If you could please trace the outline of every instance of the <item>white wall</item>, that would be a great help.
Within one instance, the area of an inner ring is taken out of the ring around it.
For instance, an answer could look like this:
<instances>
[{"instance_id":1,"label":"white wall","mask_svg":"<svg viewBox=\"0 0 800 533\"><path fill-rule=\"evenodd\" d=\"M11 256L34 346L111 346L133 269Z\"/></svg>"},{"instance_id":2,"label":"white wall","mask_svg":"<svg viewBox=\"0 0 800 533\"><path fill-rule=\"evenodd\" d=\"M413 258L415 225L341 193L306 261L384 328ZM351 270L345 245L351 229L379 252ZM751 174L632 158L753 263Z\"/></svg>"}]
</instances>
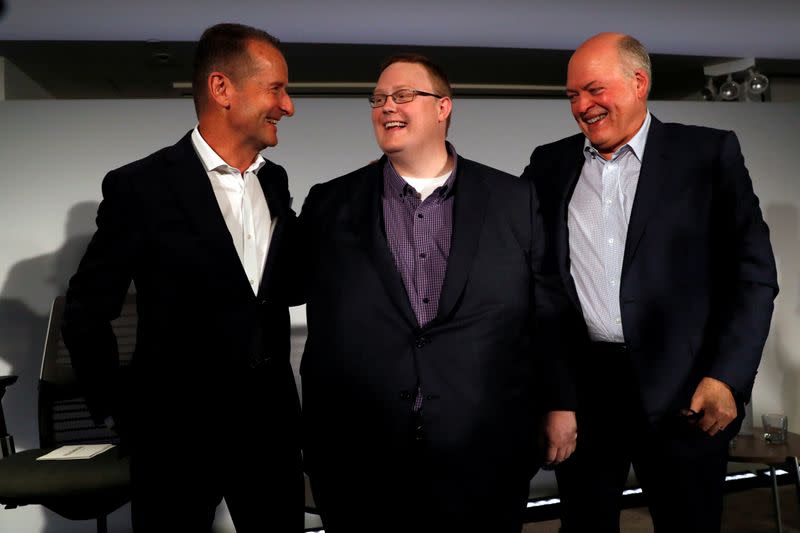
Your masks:
<instances>
[{"instance_id":1,"label":"white wall","mask_svg":"<svg viewBox=\"0 0 800 533\"><path fill-rule=\"evenodd\" d=\"M175 141L195 124L191 100L66 101L0 101L0 231L0 374L19 373L20 381L4 399L9 424L20 449L36 447L35 389L48 310L53 297L62 292L93 229L93 219L100 196L100 182L106 171L146 155ZM796 326L800 302L800 182L797 178L795 150L799 139L800 103L747 104L692 102L653 102L652 111L662 120L701 124L737 131L769 225L778 262L781 287L771 333L756 384L753 403L756 420L764 410L789 413L791 429L800 429L800 330ZM295 117L282 121L279 128L280 146L265 155L287 168L297 212L310 186L361 166L381 155L374 144L366 99L297 98ZM458 99L456 105L450 137L461 154L519 175L534 146L577 132L566 102L558 100L486 99ZM82 531L88 526L54 518L36 507L0 512L0 531ZM111 519L119 524L113 531L125 531L127 516L124 511ZM552 488L552 476L542 476L540 485ZM296 323L304 323L302 309L292 314Z\"/></svg>"}]
</instances>

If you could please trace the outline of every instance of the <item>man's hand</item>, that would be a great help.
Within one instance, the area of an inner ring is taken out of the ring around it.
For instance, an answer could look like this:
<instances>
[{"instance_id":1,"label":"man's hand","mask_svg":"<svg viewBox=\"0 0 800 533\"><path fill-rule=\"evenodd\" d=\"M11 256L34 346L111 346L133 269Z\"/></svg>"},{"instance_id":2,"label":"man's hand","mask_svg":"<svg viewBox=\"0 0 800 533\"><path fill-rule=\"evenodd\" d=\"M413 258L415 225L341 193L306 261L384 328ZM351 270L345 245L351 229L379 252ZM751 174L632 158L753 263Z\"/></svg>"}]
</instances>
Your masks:
<instances>
[{"instance_id":1,"label":"man's hand","mask_svg":"<svg viewBox=\"0 0 800 533\"><path fill-rule=\"evenodd\" d=\"M702 430L712 436L725 429L729 423L737 417L737 407L732 393L729 387L721 381L710 377L705 377L700 382L691 400L690 409L695 412L703 411L703 416L697 423Z\"/></svg>"},{"instance_id":2,"label":"man's hand","mask_svg":"<svg viewBox=\"0 0 800 533\"><path fill-rule=\"evenodd\" d=\"M577 435L577 425L575 412L571 411L550 411L545 415L543 427L544 438L546 451L545 456L545 464L550 465L556 465L564 461L572 454L576 447Z\"/></svg>"}]
</instances>

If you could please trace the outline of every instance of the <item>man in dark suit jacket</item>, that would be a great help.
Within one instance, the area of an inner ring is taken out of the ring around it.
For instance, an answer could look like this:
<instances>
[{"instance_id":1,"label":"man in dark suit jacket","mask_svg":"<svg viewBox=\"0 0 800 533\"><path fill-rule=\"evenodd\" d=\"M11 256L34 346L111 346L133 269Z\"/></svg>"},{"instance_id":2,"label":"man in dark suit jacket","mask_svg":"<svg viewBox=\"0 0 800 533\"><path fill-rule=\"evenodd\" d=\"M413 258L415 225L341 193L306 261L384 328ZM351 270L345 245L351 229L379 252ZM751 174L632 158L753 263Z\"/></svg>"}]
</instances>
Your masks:
<instances>
[{"instance_id":1,"label":"man in dark suit jacket","mask_svg":"<svg viewBox=\"0 0 800 533\"><path fill-rule=\"evenodd\" d=\"M299 445L299 404L289 360L289 319L287 307L285 249L294 220L285 170L261 157L260 151L277 143L277 121L294 113L286 88L288 71L276 39L263 31L235 24L220 24L205 31L196 50L194 81L198 126L172 146L109 173L104 180L96 232L68 289L63 332L78 377L86 388L93 416L100 421L110 416L131 451L132 509L135 531L210 531L216 507L224 496L237 531L301 532L303 528L304 493ZM136 351L127 377L119 370L110 322L118 315L131 280L137 291L138 323Z\"/></svg>"},{"instance_id":2,"label":"man in dark suit jacket","mask_svg":"<svg viewBox=\"0 0 800 533\"><path fill-rule=\"evenodd\" d=\"M767 336L777 287L775 265L768 234L735 134L731 132L661 122L648 114L647 99L651 79L648 53L634 37L600 33L578 48L569 62L567 90L573 114L583 133L536 149L522 177L535 182L553 252L546 261L550 269L559 271L572 301L571 350L578 397L578 447L573 457L557 469L563 508L563 531L619 531L619 500L631 463L648 497L656 531L719 531L728 442L738 431Z\"/></svg>"},{"instance_id":3,"label":"man in dark suit jacket","mask_svg":"<svg viewBox=\"0 0 800 533\"><path fill-rule=\"evenodd\" d=\"M450 86L442 70L422 56L400 55L386 61L371 100L375 137L385 156L364 168L311 189L300 217L304 245L310 252L306 259L308 338L301 366L303 388L304 462L326 530L330 533L461 531L519 532L531 479L541 459L537 437L542 411L561 407L555 394L542 394L542 354L534 349L533 308L543 243L536 198L529 183L459 156L445 138L452 105ZM553 457L569 455L575 435L550 448Z\"/></svg>"}]
</instances>

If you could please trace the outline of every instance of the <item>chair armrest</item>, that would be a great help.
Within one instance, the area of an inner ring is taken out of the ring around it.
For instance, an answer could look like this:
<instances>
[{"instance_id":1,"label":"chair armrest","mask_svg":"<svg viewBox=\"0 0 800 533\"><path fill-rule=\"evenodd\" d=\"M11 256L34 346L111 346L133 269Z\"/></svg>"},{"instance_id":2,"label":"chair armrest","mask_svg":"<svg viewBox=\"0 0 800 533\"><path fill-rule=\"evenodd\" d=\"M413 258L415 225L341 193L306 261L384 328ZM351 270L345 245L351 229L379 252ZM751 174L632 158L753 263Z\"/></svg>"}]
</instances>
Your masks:
<instances>
[{"instance_id":1,"label":"chair armrest","mask_svg":"<svg viewBox=\"0 0 800 533\"><path fill-rule=\"evenodd\" d=\"M15 451L13 439L8 433L5 420L4 412L2 408L2 403L0 403L0 458L13 454ZM13 384L17 381L18 377L11 375L6 376L0 376L0 400L2 400L7 387Z\"/></svg>"}]
</instances>

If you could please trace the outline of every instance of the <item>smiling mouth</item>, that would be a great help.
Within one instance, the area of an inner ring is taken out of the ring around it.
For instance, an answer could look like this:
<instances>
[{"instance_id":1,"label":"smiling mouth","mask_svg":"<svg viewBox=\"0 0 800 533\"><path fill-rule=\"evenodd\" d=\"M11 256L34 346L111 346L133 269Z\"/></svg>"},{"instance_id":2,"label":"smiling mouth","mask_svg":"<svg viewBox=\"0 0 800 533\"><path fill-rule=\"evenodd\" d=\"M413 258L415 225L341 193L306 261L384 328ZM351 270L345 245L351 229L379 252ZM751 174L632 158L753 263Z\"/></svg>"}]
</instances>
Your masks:
<instances>
[{"instance_id":1,"label":"smiling mouth","mask_svg":"<svg viewBox=\"0 0 800 533\"><path fill-rule=\"evenodd\" d=\"M272 119L268 118L267 121L268 122L273 125L277 126L278 120L276 119Z\"/></svg>"},{"instance_id":2,"label":"smiling mouth","mask_svg":"<svg viewBox=\"0 0 800 533\"><path fill-rule=\"evenodd\" d=\"M405 128L407 125L407 123L402 121L391 121L384 124L384 126L385 130L389 130L397 128Z\"/></svg>"},{"instance_id":3,"label":"smiling mouth","mask_svg":"<svg viewBox=\"0 0 800 533\"><path fill-rule=\"evenodd\" d=\"M584 122L590 125L596 124L602 120L607 117L607 113L605 113L589 118L584 118Z\"/></svg>"}]
</instances>

